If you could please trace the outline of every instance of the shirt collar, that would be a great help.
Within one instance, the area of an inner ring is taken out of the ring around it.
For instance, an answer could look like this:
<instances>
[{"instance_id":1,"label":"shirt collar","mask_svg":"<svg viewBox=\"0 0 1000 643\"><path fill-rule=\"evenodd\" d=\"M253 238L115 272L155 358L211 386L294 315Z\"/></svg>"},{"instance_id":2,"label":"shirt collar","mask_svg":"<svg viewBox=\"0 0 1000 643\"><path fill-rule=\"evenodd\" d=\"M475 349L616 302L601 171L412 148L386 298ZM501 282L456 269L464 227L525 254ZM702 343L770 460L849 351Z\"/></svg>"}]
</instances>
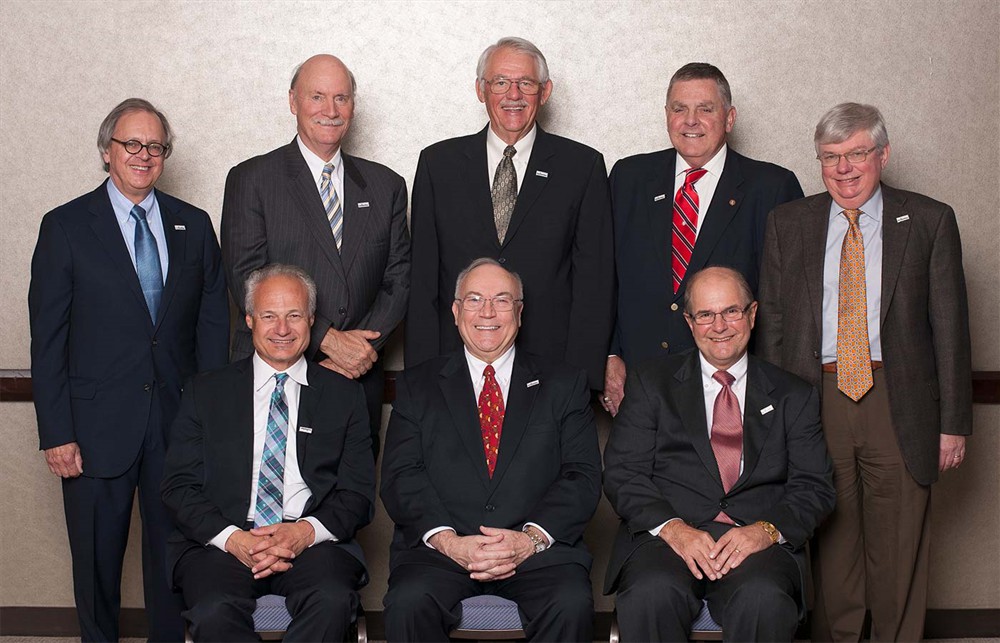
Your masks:
<instances>
[{"instance_id":1,"label":"shirt collar","mask_svg":"<svg viewBox=\"0 0 1000 643\"><path fill-rule=\"evenodd\" d=\"M470 371L482 375L488 363L483 361L476 357L465 346L464 351ZM505 353L492 362L495 372L499 373L514 358L515 348L513 344Z\"/></svg>"},{"instance_id":2,"label":"shirt collar","mask_svg":"<svg viewBox=\"0 0 1000 643\"><path fill-rule=\"evenodd\" d=\"M881 184L879 184L872 196L858 209L862 211L862 217L868 216L875 221L880 223L882 216L883 204ZM831 221L846 209L838 204L835 200L831 200L830 217Z\"/></svg>"},{"instance_id":3,"label":"shirt collar","mask_svg":"<svg viewBox=\"0 0 1000 643\"><path fill-rule=\"evenodd\" d=\"M726 370L734 377L734 385L746 376L748 369L748 353L745 352L743 356L734 364ZM719 369L708 362L703 355L699 351L699 356L702 374L705 379L714 381L713 376Z\"/></svg>"},{"instance_id":4,"label":"shirt collar","mask_svg":"<svg viewBox=\"0 0 1000 643\"><path fill-rule=\"evenodd\" d=\"M529 158L537 133L537 124L533 124L532 127L526 135L512 145L517 152L513 159L522 159ZM491 125L487 127L487 146L497 155L502 157L507 144L495 133Z\"/></svg>"},{"instance_id":5,"label":"shirt collar","mask_svg":"<svg viewBox=\"0 0 1000 643\"><path fill-rule=\"evenodd\" d=\"M290 378L301 386L308 386L307 375L307 363L305 357L301 356L293 365L284 371L276 371L273 367L268 364L255 352L252 359L254 379L254 391L260 391L272 378L276 373L281 372L287 373Z\"/></svg>"},{"instance_id":6,"label":"shirt collar","mask_svg":"<svg viewBox=\"0 0 1000 643\"><path fill-rule=\"evenodd\" d=\"M130 218L130 214L133 204L131 200L120 192L110 177L107 181L107 191L114 211L117 219L123 224ZM149 194L138 204L141 207L149 214L155 201L155 190L150 190Z\"/></svg>"},{"instance_id":7,"label":"shirt collar","mask_svg":"<svg viewBox=\"0 0 1000 643\"><path fill-rule=\"evenodd\" d=\"M716 177L720 177L724 167L727 154L728 145L724 144L710 160L701 167L707 170L708 173ZM691 167L685 159L678 152L676 156L675 173L675 177L684 173Z\"/></svg>"},{"instance_id":8,"label":"shirt collar","mask_svg":"<svg viewBox=\"0 0 1000 643\"><path fill-rule=\"evenodd\" d=\"M296 135L296 140L299 149L317 185L321 182L323 169L328 162L322 159L306 146L298 135ZM342 152L339 146L329 163L332 163L335 173L339 171L342 161Z\"/></svg>"}]
</instances>

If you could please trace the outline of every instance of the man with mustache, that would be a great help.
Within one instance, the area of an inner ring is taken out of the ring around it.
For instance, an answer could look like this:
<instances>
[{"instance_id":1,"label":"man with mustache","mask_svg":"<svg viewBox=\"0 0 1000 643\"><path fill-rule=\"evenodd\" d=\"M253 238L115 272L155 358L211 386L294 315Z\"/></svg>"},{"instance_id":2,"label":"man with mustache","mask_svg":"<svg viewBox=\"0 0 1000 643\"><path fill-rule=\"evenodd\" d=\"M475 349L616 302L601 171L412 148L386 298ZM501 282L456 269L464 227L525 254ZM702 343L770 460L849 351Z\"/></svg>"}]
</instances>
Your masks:
<instances>
[{"instance_id":1,"label":"man with mustache","mask_svg":"<svg viewBox=\"0 0 1000 643\"><path fill-rule=\"evenodd\" d=\"M507 37L484 50L477 68L476 91L489 116L489 125L476 134L439 142L422 151L415 177L411 218L413 278L406 327L405 357L407 368L462 346L451 312L454 282L460 271L477 257L491 257L522 276L528 292L519 342L524 349L554 362L565 362L587 371L590 389L601 389L613 314L614 266L612 228L606 169L602 154L579 143L546 132L535 121L553 91L546 60L536 46L522 38Z\"/></svg>"},{"instance_id":2,"label":"man with mustache","mask_svg":"<svg viewBox=\"0 0 1000 643\"><path fill-rule=\"evenodd\" d=\"M221 228L222 253L234 301L241 306L245 299L243 285L251 272L271 262L301 266L316 282L318 293L317 309L306 358L363 384L367 398L374 454L378 452L384 370L378 354L405 313L409 284L409 239L406 227L407 194L404 179L385 166L343 153L341 145L350 127L355 108L356 78L336 56L320 54L310 58L296 68L289 91L289 106L297 121L297 137L289 144L239 164L230 171L226 185ZM248 328L237 328L233 341L233 360L245 358L254 351Z\"/></svg>"}]
</instances>

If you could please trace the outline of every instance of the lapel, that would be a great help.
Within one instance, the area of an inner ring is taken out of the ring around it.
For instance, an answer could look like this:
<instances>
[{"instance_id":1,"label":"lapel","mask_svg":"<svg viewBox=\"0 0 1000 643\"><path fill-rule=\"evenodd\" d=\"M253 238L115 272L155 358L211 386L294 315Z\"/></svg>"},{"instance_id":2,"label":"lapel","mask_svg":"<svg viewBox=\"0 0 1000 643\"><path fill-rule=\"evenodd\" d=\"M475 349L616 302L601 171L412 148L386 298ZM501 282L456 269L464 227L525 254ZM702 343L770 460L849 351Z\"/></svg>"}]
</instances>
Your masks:
<instances>
[{"instance_id":1,"label":"lapel","mask_svg":"<svg viewBox=\"0 0 1000 643\"><path fill-rule=\"evenodd\" d=\"M760 368L755 358L750 356L748 365L747 386L743 412L743 472L729 493L737 491L748 480L758 463L761 450L777 414L774 405L778 402L772 397L773 385ZM772 407L772 411L762 414L760 410Z\"/></svg>"},{"instance_id":2,"label":"lapel","mask_svg":"<svg viewBox=\"0 0 1000 643\"><path fill-rule=\"evenodd\" d=\"M319 378L316 374L316 369L323 368L311 362L307 362L307 377L310 385L300 387L297 426L289 428L289 432L293 433L296 441L297 459L301 476L306 480L307 473L305 468L306 452L309 441L310 434L299 431L299 427L313 427L313 419L316 415L316 409L323 396L323 388L319 383Z\"/></svg>"},{"instance_id":3,"label":"lapel","mask_svg":"<svg viewBox=\"0 0 1000 643\"><path fill-rule=\"evenodd\" d=\"M187 233L186 229L178 229L177 226L184 227L183 220L178 216L179 206L177 201L170 196L156 189L156 197L164 230L169 258L169 266L166 281L161 296L161 300L158 311L157 326L161 323L165 316L170 303L176 291L185 261Z\"/></svg>"},{"instance_id":4,"label":"lapel","mask_svg":"<svg viewBox=\"0 0 1000 643\"><path fill-rule=\"evenodd\" d=\"M474 391L463 350L453 352L439 373L439 385L453 422L453 427L472 461L481 484L488 489L491 483L485 459Z\"/></svg>"},{"instance_id":5,"label":"lapel","mask_svg":"<svg viewBox=\"0 0 1000 643\"><path fill-rule=\"evenodd\" d=\"M832 199L827 192L808 199L808 209L799 220L804 268L805 289L808 297L807 308L812 314L815 327L821 336L823 326L822 317L825 251L828 233L830 208Z\"/></svg>"},{"instance_id":6,"label":"lapel","mask_svg":"<svg viewBox=\"0 0 1000 643\"><path fill-rule=\"evenodd\" d=\"M552 158L555 154L549 135L536 123L537 130L528 165L517 195L515 206L504 244L509 244L534 203L545 188L550 178L541 176L536 173L540 171L547 175L552 171L553 162ZM538 216L545 216L546 212L540 212ZM495 235L495 221L493 227ZM492 201L490 211L492 214Z\"/></svg>"},{"instance_id":7,"label":"lapel","mask_svg":"<svg viewBox=\"0 0 1000 643\"><path fill-rule=\"evenodd\" d=\"M711 202L701 218L698 235L687 272L692 275L706 266L715 247L723 236L738 211L744 196L741 187L743 180L739 155L729 147L727 151L724 167ZM682 297L686 284L682 283L675 298Z\"/></svg>"},{"instance_id":8,"label":"lapel","mask_svg":"<svg viewBox=\"0 0 1000 643\"><path fill-rule=\"evenodd\" d=\"M284 165L288 191L293 207L289 217L299 217L303 224L303 228L313 236L333 269L334 273L346 284L345 274L340 254L337 250L322 201L313 178L294 138L291 143L285 147ZM345 207L345 226L347 212Z\"/></svg>"},{"instance_id":9,"label":"lapel","mask_svg":"<svg viewBox=\"0 0 1000 643\"><path fill-rule=\"evenodd\" d=\"M680 423L706 468L721 489L722 484L717 462L711 445L705 411L704 394L701 376L699 353L697 349L693 349L674 375L675 401Z\"/></svg>"},{"instance_id":10,"label":"lapel","mask_svg":"<svg viewBox=\"0 0 1000 643\"><path fill-rule=\"evenodd\" d=\"M666 151L662 164L658 162L654 165L645 195L650 204L648 229L652 231L655 253L661 262L662 270L660 274L668 283L672 283L672 267L671 263L672 243L672 226L674 195L673 188L676 164L676 150L670 149ZM660 194L665 198L655 200ZM666 289L672 293L672 285Z\"/></svg>"},{"instance_id":11,"label":"lapel","mask_svg":"<svg viewBox=\"0 0 1000 643\"><path fill-rule=\"evenodd\" d=\"M523 353L515 352L512 373L502 428L496 469L491 480L491 489L495 490L510 467L526 429L538 392L545 382L527 388L528 382L537 379L537 372L532 364L522 357Z\"/></svg>"},{"instance_id":12,"label":"lapel","mask_svg":"<svg viewBox=\"0 0 1000 643\"><path fill-rule=\"evenodd\" d=\"M103 246L115 268L114 272L120 276L142 310L145 318L150 319L148 310L135 267L131 259L107 192L107 178L99 188L92 193L88 208L92 216L90 226L98 241ZM152 331L152 321L148 327Z\"/></svg>"},{"instance_id":13,"label":"lapel","mask_svg":"<svg viewBox=\"0 0 1000 643\"><path fill-rule=\"evenodd\" d=\"M901 222L897 219L909 214L905 204L905 196L900 192L882 183L883 206L882 221L882 261L880 319L880 327L886 318L905 253L911 224L910 217Z\"/></svg>"},{"instance_id":14,"label":"lapel","mask_svg":"<svg viewBox=\"0 0 1000 643\"><path fill-rule=\"evenodd\" d=\"M225 432L234 432L242 438L235 441L240 451L227 460L236 470L231 480L242 481L251 480L254 463L253 458L254 435L253 414L254 383L252 357L234 363L234 386L232 390L237 393L234 397L223 394L233 402L224 414L225 418L222 422ZM255 495L258 482L255 478L251 483ZM245 519L247 506L243 514Z\"/></svg>"},{"instance_id":15,"label":"lapel","mask_svg":"<svg viewBox=\"0 0 1000 643\"><path fill-rule=\"evenodd\" d=\"M458 171L464 179L459 183L465 185L469 199L469 212L463 216L471 219L473 226L480 230L474 235L479 238L491 239L498 252L500 247L498 240L492 204L491 183L486 177L492 177L497 168L488 168L486 141L489 124L479 132L463 140L463 153L464 159ZM509 228L508 239L511 233Z\"/></svg>"},{"instance_id":16,"label":"lapel","mask_svg":"<svg viewBox=\"0 0 1000 643\"><path fill-rule=\"evenodd\" d=\"M342 195L342 203L344 210L343 235L340 256L345 274L350 273L351 267L359 249L364 244L368 225L370 221L371 201L367 183L352 157L342 153L342 158L344 173L344 195Z\"/></svg>"}]
</instances>

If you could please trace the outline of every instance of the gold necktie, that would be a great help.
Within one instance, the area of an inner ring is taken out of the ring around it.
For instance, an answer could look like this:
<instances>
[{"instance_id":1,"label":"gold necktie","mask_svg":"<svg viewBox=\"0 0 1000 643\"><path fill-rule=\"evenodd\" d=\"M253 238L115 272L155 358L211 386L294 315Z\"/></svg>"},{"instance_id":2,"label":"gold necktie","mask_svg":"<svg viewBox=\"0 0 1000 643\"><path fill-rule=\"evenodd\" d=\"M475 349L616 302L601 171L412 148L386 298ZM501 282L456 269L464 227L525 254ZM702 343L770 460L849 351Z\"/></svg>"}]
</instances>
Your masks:
<instances>
[{"instance_id":1,"label":"gold necktie","mask_svg":"<svg viewBox=\"0 0 1000 643\"><path fill-rule=\"evenodd\" d=\"M849 223L849 228L844 238L841 255L838 310L837 361L838 389L855 401L860 400L873 386L867 316L867 303L865 269L864 245L859 223L860 210L848 209L843 212Z\"/></svg>"}]
</instances>

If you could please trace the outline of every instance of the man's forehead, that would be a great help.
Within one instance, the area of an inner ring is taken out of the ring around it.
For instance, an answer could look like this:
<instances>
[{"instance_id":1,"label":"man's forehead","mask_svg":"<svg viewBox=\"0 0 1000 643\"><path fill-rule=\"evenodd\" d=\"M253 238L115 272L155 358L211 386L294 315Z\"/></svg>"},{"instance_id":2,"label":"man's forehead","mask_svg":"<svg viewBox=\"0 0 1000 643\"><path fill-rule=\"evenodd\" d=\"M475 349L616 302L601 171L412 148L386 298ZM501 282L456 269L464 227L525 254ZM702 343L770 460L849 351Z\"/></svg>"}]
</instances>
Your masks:
<instances>
[{"instance_id":1,"label":"man's forehead","mask_svg":"<svg viewBox=\"0 0 1000 643\"><path fill-rule=\"evenodd\" d=\"M875 145L870 135L861 131L855 131L848 138L839 142L819 143L820 150L831 150L837 148L847 147L851 149L867 149Z\"/></svg>"}]
</instances>

